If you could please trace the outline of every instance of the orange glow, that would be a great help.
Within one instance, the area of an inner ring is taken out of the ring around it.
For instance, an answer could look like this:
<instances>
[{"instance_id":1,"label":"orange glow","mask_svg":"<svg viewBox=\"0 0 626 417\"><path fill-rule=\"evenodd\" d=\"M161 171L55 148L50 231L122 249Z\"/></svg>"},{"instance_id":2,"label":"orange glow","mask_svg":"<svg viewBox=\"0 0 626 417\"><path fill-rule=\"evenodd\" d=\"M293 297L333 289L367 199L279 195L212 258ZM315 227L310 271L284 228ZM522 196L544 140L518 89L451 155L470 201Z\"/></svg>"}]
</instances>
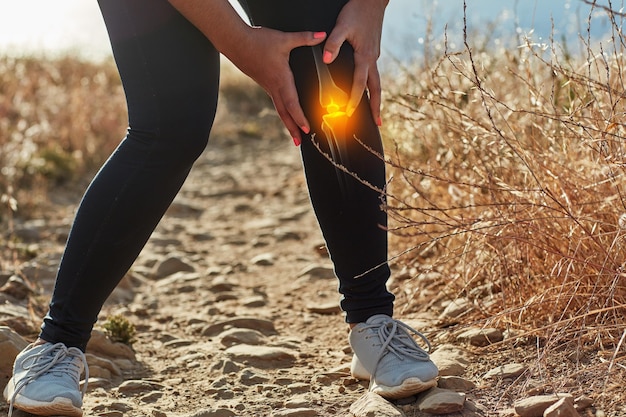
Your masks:
<instances>
[{"instance_id":1,"label":"orange glow","mask_svg":"<svg viewBox=\"0 0 626 417\"><path fill-rule=\"evenodd\" d=\"M338 141L345 137L345 129L347 121L346 107L349 99L348 95L340 88L335 83L331 75L327 65L322 62L320 50L315 46L313 50L318 78L319 96L319 102L322 108L326 110L326 114L322 115L322 130L327 138L328 142L335 145L335 150L342 154Z\"/></svg>"},{"instance_id":2,"label":"orange glow","mask_svg":"<svg viewBox=\"0 0 626 417\"><path fill-rule=\"evenodd\" d=\"M325 107L327 112L322 117L322 125L321 127L329 142L333 143L338 147L338 141L343 139L345 136L345 130L347 119L347 115L345 111L345 105L341 106L331 97L330 102ZM337 149L341 155L341 146Z\"/></svg>"},{"instance_id":3,"label":"orange glow","mask_svg":"<svg viewBox=\"0 0 626 417\"><path fill-rule=\"evenodd\" d=\"M336 85L330 73L328 66L323 63L321 51L319 47L312 47L318 77L319 95L319 101L322 111L327 112L321 116L322 118L321 129L326 138L333 161L344 167L350 167L347 137L347 132L348 116L346 112L346 108L349 100L349 95ZM339 184L345 194L349 193L348 183L345 174L337 167L335 167Z\"/></svg>"}]
</instances>

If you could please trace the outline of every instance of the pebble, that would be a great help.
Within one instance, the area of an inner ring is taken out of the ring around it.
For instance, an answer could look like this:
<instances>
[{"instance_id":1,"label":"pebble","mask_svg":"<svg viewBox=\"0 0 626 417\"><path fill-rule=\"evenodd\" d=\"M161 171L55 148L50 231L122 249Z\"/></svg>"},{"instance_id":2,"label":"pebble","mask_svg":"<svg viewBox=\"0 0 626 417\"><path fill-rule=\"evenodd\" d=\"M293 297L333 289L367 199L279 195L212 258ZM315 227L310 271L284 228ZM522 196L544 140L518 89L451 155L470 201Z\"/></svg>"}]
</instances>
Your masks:
<instances>
[{"instance_id":1,"label":"pebble","mask_svg":"<svg viewBox=\"0 0 626 417\"><path fill-rule=\"evenodd\" d=\"M287 400L286 399L285 404L284 403L285 408L296 409L304 409L309 408L309 402L306 398L302 397L293 397Z\"/></svg>"},{"instance_id":2,"label":"pebble","mask_svg":"<svg viewBox=\"0 0 626 417\"><path fill-rule=\"evenodd\" d=\"M136 394L154 390L156 388L162 388L162 386L156 383L150 381L140 380L129 380L124 382L118 386L117 390L120 394L127 395L136 395Z\"/></svg>"},{"instance_id":3,"label":"pebble","mask_svg":"<svg viewBox=\"0 0 626 417\"><path fill-rule=\"evenodd\" d=\"M514 405L515 412L521 417L542 417L544 412L552 405L559 401L561 398L572 397L570 394L555 394L551 395L542 395L534 396L516 401Z\"/></svg>"},{"instance_id":4,"label":"pebble","mask_svg":"<svg viewBox=\"0 0 626 417\"><path fill-rule=\"evenodd\" d=\"M135 360L135 353L128 345L118 342L111 341L102 331L96 329L92 331L90 339L87 346L87 351L91 353L99 353L105 356L113 358L122 358L131 360Z\"/></svg>"},{"instance_id":5,"label":"pebble","mask_svg":"<svg viewBox=\"0 0 626 417\"><path fill-rule=\"evenodd\" d=\"M494 368L490 370L484 375L483 379L491 379L496 378L509 379L516 378L525 372L527 368L524 364L512 363L511 364L507 364Z\"/></svg>"},{"instance_id":6,"label":"pebble","mask_svg":"<svg viewBox=\"0 0 626 417\"><path fill-rule=\"evenodd\" d=\"M439 318L443 320L448 319L453 319L461 316L466 313L470 311L474 308L473 304L468 300L464 298L459 298L449 303L439 317Z\"/></svg>"},{"instance_id":7,"label":"pebble","mask_svg":"<svg viewBox=\"0 0 626 417\"><path fill-rule=\"evenodd\" d=\"M10 328L5 326L0 326L0 352L3 352L0 356L0 380L8 379L11 374L12 374L13 364L17 355L28 346L28 342Z\"/></svg>"},{"instance_id":8,"label":"pebble","mask_svg":"<svg viewBox=\"0 0 626 417\"><path fill-rule=\"evenodd\" d=\"M468 358L468 353L456 346L448 344L443 344L435 351L430 356L431 360L436 364L439 370L439 376L463 376L470 362Z\"/></svg>"},{"instance_id":9,"label":"pebble","mask_svg":"<svg viewBox=\"0 0 626 417\"><path fill-rule=\"evenodd\" d=\"M465 401L465 395L461 393L456 392L439 388L431 388L419 399L419 410L427 413L436 414L447 414L460 411L463 409Z\"/></svg>"},{"instance_id":10,"label":"pebble","mask_svg":"<svg viewBox=\"0 0 626 417\"><path fill-rule=\"evenodd\" d=\"M259 296L251 296L253 297L248 297L241 300L240 302L242 306L250 308L257 308L266 306L267 304L265 297Z\"/></svg>"},{"instance_id":11,"label":"pebble","mask_svg":"<svg viewBox=\"0 0 626 417\"><path fill-rule=\"evenodd\" d=\"M367 392L351 405L350 412L354 417L406 417L404 412L377 394L371 392Z\"/></svg>"},{"instance_id":12,"label":"pebble","mask_svg":"<svg viewBox=\"0 0 626 417\"><path fill-rule=\"evenodd\" d=\"M259 331L265 335L273 335L277 333L273 322L269 320L250 317L240 317L219 322L205 327L201 332L202 336L211 337L219 335L223 331L228 328L241 328L254 329Z\"/></svg>"},{"instance_id":13,"label":"pebble","mask_svg":"<svg viewBox=\"0 0 626 417\"><path fill-rule=\"evenodd\" d=\"M457 340L470 343L472 346L483 347L495 343L502 341L504 337L502 333L499 329L489 328L473 328L465 331L458 335Z\"/></svg>"},{"instance_id":14,"label":"pebble","mask_svg":"<svg viewBox=\"0 0 626 417\"><path fill-rule=\"evenodd\" d=\"M583 410L589 408L593 403L593 399L587 396L583 395L576 398L574 403L577 410Z\"/></svg>"},{"instance_id":15,"label":"pebble","mask_svg":"<svg viewBox=\"0 0 626 417\"><path fill-rule=\"evenodd\" d=\"M328 314L328 315L341 313L341 309L340 305L336 302L330 302L328 303L322 303L310 304L306 306L307 310L313 313L322 314Z\"/></svg>"},{"instance_id":16,"label":"pebble","mask_svg":"<svg viewBox=\"0 0 626 417\"><path fill-rule=\"evenodd\" d=\"M240 374L239 378L239 382L244 385L247 386L262 384L269 382L270 378L268 375L258 373L250 369L244 369Z\"/></svg>"},{"instance_id":17,"label":"pebble","mask_svg":"<svg viewBox=\"0 0 626 417\"><path fill-rule=\"evenodd\" d=\"M570 397L565 397L567 398L562 398L554 404L547 408L543 413L543 417L579 417L580 415L577 410L574 406L574 400Z\"/></svg>"},{"instance_id":18,"label":"pebble","mask_svg":"<svg viewBox=\"0 0 626 417\"><path fill-rule=\"evenodd\" d=\"M231 328L224 331L217 336L221 343L223 345L228 347L239 344L256 345L262 345L265 341L265 336L261 332L251 329Z\"/></svg>"},{"instance_id":19,"label":"pebble","mask_svg":"<svg viewBox=\"0 0 626 417\"><path fill-rule=\"evenodd\" d=\"M33 289L20 277L16 275L12 275L5 284L0 287L0 293L6 294L18 300L22 300L26 298L33 293Z\"/></svg>"},{"instance_id":20,"label":"pebble","mask_svg":"<svg viewBox=\"0 0 626 417\"><path fill-rule=\"evenodd\" d=\"M270 253L263 253L265 254L260 254L256 256L251 259L251 263L255 265L264 266L270 266L274 265L275 259L274 255Z\"/></svg>"},{"instance_id":21,"label":"pebble","mask_svg":"<svg viewBox=\"0 0 626 417\"><path fill-rule=\"evenodd\" d=\"M296 361L296 354L286 349L266 346L256 346L243 344L230 347L224 352L235 361L248 363L253 366L261 368L277 368L292 364Z\"/></svg>"},{"instance_id":22,"label":"pebble","mask_svg":"<svg viewBox=\"0 0 626 417\"><path fill-rule=\"evenodd\" d=\"M195 268L192 263L189 262L176 255L172 255L164 259L156 264L152 272L152 277L156 279L161 279L169 276L175 273L180 272L194 272Z\"/></svg>"},{"instance_id":23,"label":"pebble","mask_svg":"<svg viewBox=\"0 0 626 417\"><path fill-rule=\"evenodd\" d=\"M471 391L476 388L476 384L469 380L462 378L458 376L440 376L437 386L440 388L454 391L459 392L466 392Z\"/></svg>"},{"instance_id":24,"label":"pebble","mask_svg":"<svg viewBox=\"0 0 626 417\"><path fill-rule=\"evenodd\" d=\"M330 266L314 265L310 265L300 272L299 277L306 277L310 279L316 280L335 279L334 269Z\"/></svg>"},{"instance_id":25,"label":"pebble","mask_svg":"<svg viewBox=\"0 0 626 417\"><path fill-rule=\"evenodd\" d=\"M466 366L457 360L454 359L444 358L438 356L438 357L431 359L438 367L440 376L463 376L466 370Z\"/></svg>"},{"instance_id":26,"label":"pebble","mask_svg":"<svg viewBox=\"0 0 626 417\"><path fill-rule=\"evenodd\" d=\"M207 409L201 410L188 415L184 417L232 417L237 415L233 411L225 408L220 408L216 409Z\"/></svg>"},{"instance_id":27,"label":"pebble","mask_svg":"<svg viewBox=\"0 0 626 417\"><path fill-rule=\"evenodd\" d=\"M316 410L308 408L298 408L296 409L288 409L275 411L270 415L273 417L315 417L319 415Z\"/></svg>"}]
</instances>

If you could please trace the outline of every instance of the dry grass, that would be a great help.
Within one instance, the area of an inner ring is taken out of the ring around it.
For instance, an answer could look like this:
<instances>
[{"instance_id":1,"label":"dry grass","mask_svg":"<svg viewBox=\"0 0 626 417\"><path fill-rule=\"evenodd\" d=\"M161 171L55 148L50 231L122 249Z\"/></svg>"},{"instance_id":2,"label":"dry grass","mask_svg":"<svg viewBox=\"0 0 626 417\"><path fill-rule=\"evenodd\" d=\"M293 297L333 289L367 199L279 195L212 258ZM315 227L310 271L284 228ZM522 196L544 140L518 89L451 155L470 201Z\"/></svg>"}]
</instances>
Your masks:
<instances>
[{"instance_id":1,"label":"dry grass","mask_svg":"<svg viewBox=\"0 0 626 417\"><path fill-rule=\"evenodd\" d=\"M403 76L385 84L392 87L385 106L385 131L390 169L393 177L387 190L394 254L415 280L406 281L404 290L411 294L404 310L422 309L423 276L440 277L429 286L440 294L431 304L466 297L475 305L474 311L461 319L461 325L476 324L510 330L537 339L537 358L560 357L563 350L603 353L605 375L624 375L626 351L626 106L624 37L616 22L612 42L593 46L589 40L581 39L586 56L573 58L556 43L536 44L529 39L517 49L480 51L466 38L462 51L447 51L436 63L405 71ZM615 23L620 16L607 10Z\"/></svg>"},{"instance_id":2,"label":"dry grass","mask_svg":"<svg viewBox=\"0 0 626 417\"><path fill-rule=\"evenodd\" d=\"M126 122L125 103L118 75L112 62L101 64L82 62L70 57L51 59L35 57L0 57L0 164L1 168L0 185L0 218L5 220L18 210L21 215L27 216L41 204L45 202L47 189L52 185L62 185L99 166L119 142Z\"/></svg>"}]
</instances>

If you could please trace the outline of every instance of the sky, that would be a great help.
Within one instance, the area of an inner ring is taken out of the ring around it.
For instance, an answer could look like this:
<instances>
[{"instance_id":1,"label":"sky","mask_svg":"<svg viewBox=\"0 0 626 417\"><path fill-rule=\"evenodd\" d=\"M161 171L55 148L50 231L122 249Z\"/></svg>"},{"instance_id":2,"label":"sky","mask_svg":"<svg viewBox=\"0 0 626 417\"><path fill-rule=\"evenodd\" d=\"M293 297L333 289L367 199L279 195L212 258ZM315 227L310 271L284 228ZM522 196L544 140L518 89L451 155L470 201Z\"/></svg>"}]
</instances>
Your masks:
<instances>
[{"instance_id":1,"label":"sky","mask_svg":"<svg viewBox=\"0 0 626 417\"><path fill-rule=\"evenodd\" d=\"M110 55L110 49L103 21L100 15L96 0L0 0L0 51L22 52L41 51L51 52L62 51L76 51L87 57L96 59ZM547 39L553 29L557 36L576 37L579 32L586 34L589 6L582 0L467 0L467 12L470 28L480 33L488 22L496 22L492 29L494 36L530 33L534 38ZM463 20L463 0L391 0L386 12L383 39L383 54L403 59L418 55L426 38L426 27L431 23L433 37L441 39L446 28L451 42L459 42ZM593 28L596 35L605 34L610 26L605 14L598 8L593 15ZM624 8L624 0L611 0L615 9ZM599 0L599 3L606 3L610 0Z\"/></svg>"}]
</instances>

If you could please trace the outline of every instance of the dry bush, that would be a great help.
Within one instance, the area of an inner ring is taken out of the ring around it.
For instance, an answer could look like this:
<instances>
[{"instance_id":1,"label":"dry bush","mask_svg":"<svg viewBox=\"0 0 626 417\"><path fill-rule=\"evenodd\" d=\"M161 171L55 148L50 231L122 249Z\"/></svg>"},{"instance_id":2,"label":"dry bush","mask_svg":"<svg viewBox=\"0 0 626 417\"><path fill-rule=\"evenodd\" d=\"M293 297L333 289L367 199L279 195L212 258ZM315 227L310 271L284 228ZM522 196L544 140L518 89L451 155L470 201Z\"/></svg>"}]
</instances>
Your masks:
<instances>
[{"instance_id":1,"label":"dry bush","mask_svg":"<svg viewBox=\"0 0 626 417\"><path fill-rule=\"evenodd\" d=\"M42 57L16 57L0 56L0 191L0 219L18 210L24 215L44 202L50 185L64 185L99 166L119 142L127 122L122 88L113 62L98 63L84 62L72 57L50 59Z\"/></svg>"},{"instance_id":2,"label":"dry bush","mask_svg":"<svg viewBox=\"0 0 626 417\"><path fill-rule=\"evenodd\" d=\"M127 124L127 115L124 94L114 61L96 62L83 61L75 57L48 58L43 56L12 57L0 55L0 222L9 220L14 213L24 218L32 217L48 200L50 191L57 191L61 188L72 188L81 181L80 190L120 142ZM225 61L222 67L221 100L225 121L236 118L232 134L259 137L266 133L267 116L255 121L253 117L272 108L271 101L262 89ZM245 123L238 120L240 114L247 117Z\"/></svg>"},{"instance_id":3,"label":"dry bush","mask_svg":"<svg viewBox=\"0 0 626 417\"><path fill-rule=\"evenodd\" d=\"M388 187L388 208L393 251L414 279L403 284L412 297L403 308L410 310L425 308L420 290L440 294L432 303L464 297L470 299L477 308L461 322L511 329L543 339L549 348L568 343L614 351L613 359L624 356L626 304L626 210L625 39L616 21L622 16L607 9L615 23L612 43L593 45L589 39L580 39L586 56L574 57L553 41L543 45L528 39L520 48L477 51L466 36L463 50L445 52L439 61L406 71L386 83L391 92L385 104L385 136L392 179ZM434 283L423 277L439 277Z\"/></svg>"}]
</instances>

